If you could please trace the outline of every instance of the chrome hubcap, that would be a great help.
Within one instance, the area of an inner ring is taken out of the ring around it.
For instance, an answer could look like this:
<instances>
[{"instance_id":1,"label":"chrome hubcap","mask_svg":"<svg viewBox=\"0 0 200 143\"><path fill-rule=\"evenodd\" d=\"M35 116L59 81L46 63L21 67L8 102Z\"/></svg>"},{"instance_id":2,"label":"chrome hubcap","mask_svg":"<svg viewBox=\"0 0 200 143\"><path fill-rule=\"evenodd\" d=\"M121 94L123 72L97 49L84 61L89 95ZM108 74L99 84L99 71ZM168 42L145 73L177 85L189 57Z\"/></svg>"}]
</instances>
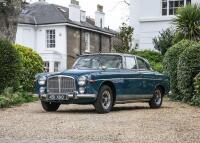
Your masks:
<instances>
[{"instance_id":1,"label":"chrome hubcap","mask_svg":"<svg viewBox=\"0 0 200 143\"><path fill-rule=\"evenodd\" d=\"M111 96L110 92L106 90L106 91L103 92L102 97L102 106L104 109L108 109L110 107L111 103Z\"/></svg>"},{"instance_id":2,"label":"chrome hubcap","mask_svg":"<svg viewBox=\"0 0 200 143\"><path fill-rule=\"evenodd\" d=\"M159 105L161 104L162 96L161 91L160 90L156 90L155 93L154 97L155 95L155 102L158 106Z\"/></svg>"}]
</instances>

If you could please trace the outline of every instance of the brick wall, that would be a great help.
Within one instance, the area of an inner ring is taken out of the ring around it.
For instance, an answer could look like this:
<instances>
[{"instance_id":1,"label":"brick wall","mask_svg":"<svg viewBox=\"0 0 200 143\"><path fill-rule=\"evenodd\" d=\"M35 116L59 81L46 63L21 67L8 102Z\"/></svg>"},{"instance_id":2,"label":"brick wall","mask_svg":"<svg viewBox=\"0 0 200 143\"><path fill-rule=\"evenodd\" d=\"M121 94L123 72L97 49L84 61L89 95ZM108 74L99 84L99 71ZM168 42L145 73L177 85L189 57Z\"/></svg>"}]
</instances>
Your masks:
<instances>
[{"instance_id":1,"label":"brick wall","mask_svg":"<svg viewBox=\"0 0 200 143\"><path fill-rule=\"evenodd\" d=\"M93 32L84 30L79 30L81 29L71 27L67 27L67 54L68 52L67 59L67 68L70 69L80 54L85 54L85 32L91 33L90 34L90 53L99 53L100 51L100 46L102 46L101 51L102 53L106 53L110 52L111 49L110 49L113 44L113 41L110 36L102 35L101 35L98 33ZM101 45L100 43L101 40Z\"/></svg>"}]
</instances>

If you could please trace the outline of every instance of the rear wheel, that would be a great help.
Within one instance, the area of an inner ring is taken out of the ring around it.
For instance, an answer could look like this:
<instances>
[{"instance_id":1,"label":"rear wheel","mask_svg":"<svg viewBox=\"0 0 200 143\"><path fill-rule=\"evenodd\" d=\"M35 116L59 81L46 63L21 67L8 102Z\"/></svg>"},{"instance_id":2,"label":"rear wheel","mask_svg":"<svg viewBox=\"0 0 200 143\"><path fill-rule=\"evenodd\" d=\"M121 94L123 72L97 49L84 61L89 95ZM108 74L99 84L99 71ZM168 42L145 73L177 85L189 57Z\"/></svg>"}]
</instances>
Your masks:
<instances>
[{"instance_id":1,"label":"rear wheel","mask_svg":"<svg viewBox=\"0 0 200 143\"><path fill-rule=\"evenodd\" d=\"M110 112L113 106L113 93L110 87L106 85L103 85L100 90L98 94L97 100L96 101L94 105L95 108L98 113L106 113Z\"/></svg>"},{"instance_id":2,"label":"rear wheel","mask_svg":"<svg viewBox=\"0 0 200 143\"><path fill-rule=\"evenodd\" d=\"M49 102L41 101L42 106L45 111L50 112L57 111L60 106L60 104L59 103L55 103Z\"/></svg>"},{"instance_id":3,"label":"rear wheel","mask_svg":"<svg viewBox=\"0 0 200 143\"><path fill-rule=\"evenodd\" d=\"M149 103L150 107L155 109L156 108L160 108L162 106L163 98L163 93L161 89L160 88L156 88L154 92L153 98L149 101Z\"/></svg>"}]
</instances>

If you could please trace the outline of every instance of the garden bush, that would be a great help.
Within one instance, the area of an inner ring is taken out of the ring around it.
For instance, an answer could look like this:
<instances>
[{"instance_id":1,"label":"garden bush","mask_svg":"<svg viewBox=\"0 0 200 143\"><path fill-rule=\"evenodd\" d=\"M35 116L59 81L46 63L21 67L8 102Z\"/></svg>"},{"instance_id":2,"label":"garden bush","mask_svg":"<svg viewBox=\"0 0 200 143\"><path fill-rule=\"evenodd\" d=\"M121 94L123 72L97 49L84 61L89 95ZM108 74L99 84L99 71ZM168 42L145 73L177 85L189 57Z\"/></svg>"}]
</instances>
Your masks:
<instances>
[{"instance_id":1,"label":"garden bush","mask_svg":"<svg viewBox=\"0 0 200 143\"><path fill-rule=\"evenodd\" d=\"M136 55L137 55L144 58L148 60L150 64L153 69L154 70L159 72L163 72L163 64L162 66L163 56L161 54L155 51L146 50L144 51L132 51L131 54Z\"/></svg>"},{"instance_id":2,"label":"garden bush","mask_svg":"<svg viewBox=\"0 0 200 143\"><path fill-rule=\"evenodd\" d=\"M21 69L21 59L19 53L17 51L9 41L4 40L0 40L0 93L7 87L14 87L14 89L17 89L19 86L19 77Z\"/></svg>"},{"instance_id":3,"label":"garden bush","mask_svg":"<svg viewBox=\"0 0 200 143\"><path fill-rule=\"evenodd\" d=\"M193 96L194 90L193 80L196 75L195 74L193 68L196 67L200 66L200 43L197 43L185 49L183 53L181 55L179 59L178 66L178 74L177 72L178 78L178 88L181 93L181 94L183 97L183 101L188 102L190 102Z\"/></svg>"},{"instance_id":4,"label":"garden bush","mask_svg":"<svg viewBox=\"0 0 200 143\"><path fill-rule=\"evenodd\" d=\"M14 92L13 88L5 88L1 95L0 96L0 108L7 108L15 105L19 105L23 103L26 103L36 101L38 100L38 98L31 95L26 92L22 91Z\"/></svg>"},{"instance_id":5,"label":"garden bush","mask_svg":"<svg viewBox=\"0 0 200 143\"><path fill-rule=\"evenodd\" d=\"M180 56L183 51L191 45L194 43L188 40L183 40L181 41L170 48L166 53L163 61L164 69L165 73L170 77L170 85L172 93L170 96L173 99L178 100L182 100L182 96L180 96L180 95L177 84L178 84L177 77L177 67L179 59Z\"/></svg>"},{"instance_id":6,"label":"garden bush","mask_svg":"<svg viewBox=\"0 0 200 143\"><path fill-rule=\"evenodd\" d=\"M192 104L198 106L200 106L200 73L198 74L197 75L194 79L194 83L195 93L192 99Z\"/></svg>"},{"instance_id":7,"label":"garden bush","mask_svg":"<svg viewBox=\"0 0 200 143\"><path fill-rule=\"evenodd\" d=\"M22 63L22 73L20 75L20 85L22 86L23 90L28 91L33 91L34 89L34 79L36 74L39 73L43 72L43 62L41 57L35 52L31 49L20 45L15 45L15 47L20 54L21 55Z\"/></svg>"}]
</instances>

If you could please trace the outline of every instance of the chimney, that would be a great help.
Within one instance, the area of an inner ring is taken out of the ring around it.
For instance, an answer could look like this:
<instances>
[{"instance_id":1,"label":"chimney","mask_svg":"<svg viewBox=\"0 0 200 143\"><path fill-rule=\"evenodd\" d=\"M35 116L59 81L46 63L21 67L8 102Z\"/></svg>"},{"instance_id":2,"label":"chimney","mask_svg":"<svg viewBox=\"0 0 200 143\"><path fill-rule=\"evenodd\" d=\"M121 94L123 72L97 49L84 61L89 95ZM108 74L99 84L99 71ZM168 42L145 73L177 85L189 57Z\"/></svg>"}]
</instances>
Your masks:
<instances>
[{"instance_id":1,"label":"chimney","mask_svg":"<svg viewBox=\"0 0 200 143\"><path fill-rule=\"evenodd\" d=\"M82 10L81 11L81 22L86 22L86 12Z\"/></svg>"},{"instance_id":2,"label":"chimney","mask_svg":"<svg viewBox=\"0 0 200 143\"><path fill-rule=\"evenodd\" d=\"M97 7L97 11L95 13L95 26L102 28L104 28L105 14L103 11L103 6L98 4Z\"/></svg>"},{"instance_id":3,"label":"chimney","mask_svg":"<svg viewBox=\"0 0 200 143\"><path fill-rule=\"evenodd\" d=\"M80 17L81 13L80 10L79 1L75 0L71 0L71 4L69 6L69 19L76 22L80 22Z\"/></svg>"}]
</instances>

